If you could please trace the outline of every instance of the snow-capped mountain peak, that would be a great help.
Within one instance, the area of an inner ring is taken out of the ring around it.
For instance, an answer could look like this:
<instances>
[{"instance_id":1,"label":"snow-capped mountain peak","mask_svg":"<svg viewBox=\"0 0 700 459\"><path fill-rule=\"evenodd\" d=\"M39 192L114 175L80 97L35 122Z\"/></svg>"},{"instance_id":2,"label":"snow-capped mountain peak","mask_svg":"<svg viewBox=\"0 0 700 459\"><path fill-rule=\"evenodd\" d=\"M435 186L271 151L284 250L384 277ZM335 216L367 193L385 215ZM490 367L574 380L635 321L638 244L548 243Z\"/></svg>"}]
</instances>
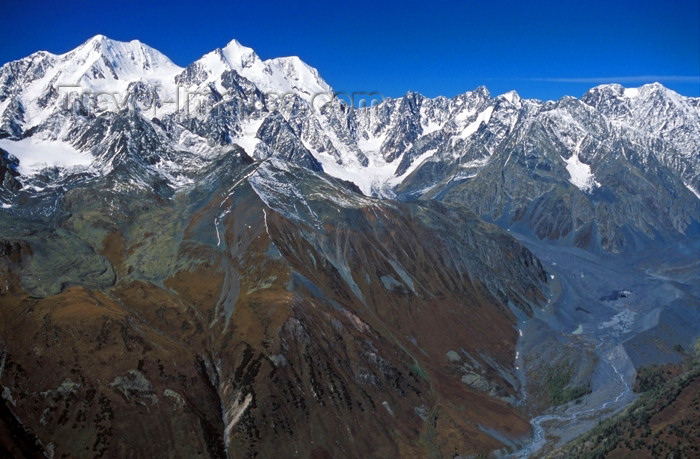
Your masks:
<instances>
[{"instance_id":1,"label":"snow-capped mountain peak","mask_svg":"<svg viewBox=\"0 0 700 459\"><path fill-rule=\"evenodd\" d=\"M529 203L533 196L542 197L555 186L579 199L591 200L593 207L616 185L609 171L639 168L639 173L660 174L671 194L685 195L700 188L697 153L700 143L700 103L654 83L631 89L613 83L592 88L580 99L569 97L547 102L521 98L514 90L494 97L482 86L454 97L428 98L410 91L405 96L393 99L379 97L364 105L334 99L332 89L314 69L295 56L263 60L251 49L234 40L181 69L162 54L138 41L121 42L99 35L63 55L40 52L0 67L0 146L18 157L20 175L37 178L46 168L80 169L102 174L128 162L142 184L157 176L176 187L196 181L198 170L237 144L254 160L275 157L355 183L366 194L407 199L433 195L448 196L488 195L493 206L473 202L476 211L497 220L511 198ZM90 99L77 112L66 109L66 89L89 92ZM679 231L692 217L674 217ZM619 238L606 240L605 247L618 248ZM71 158L60 162L52 152Z\"/></svg>"},{"instance_id":2,"label":"snow-capped mountain peak","mask_svg":"<svg viewBox=\"0 0 700 459\"><path fill-rule=\"evenodd\" d=\"M94 87L103 88L107 87L109 82L116 80L127 82L151 77L162 78L168 76L172 77L183 69L174 64L167 56L137 40L122 42L110 39L102 35L97 35L74 50L57 57L64 64L60 70L62 79L67 83L88 84Z\"/></svg>"},{"instance_id":3,"label":"snow-capped mountain peak","mask_svg":"<svg viewBox=\"0 0 700 459\"><path fill-rule=\"evenodd\" d=\"M253 49L240 44L237 40L232 39L225 47L221 48L221 55L229 66L240 73L245 69L252 68L260 65L262 62Z\"/></svg>"},{"instance_id":4,"label":"snow-capped mountain peak","mask_svg":"<svg viewBox=\"0 0 700 459\"><path fill-rule=\"evenodd\" d=\"M512 90L498 96L498 97L506 100L510 103L512 104L519 105L521 100L521 99L520 95L514 90Z\"/></svg>"},{"instance_id":5,"label":"snow-capped mountain peak","mask_svg":"<svg viewBox=\"0 0 700 459\"><path fill-rule=\"evenodd\" d=\"M40 124L52 113L65 108L84 96L103 103L104 108L114 110L119 108L131 83L142 81L159 86L172 86L173 77L183 70L162 53L136 40L125 42L112 40L102 35L97 35L71 51L58 55L43 51L20 60L8 63L0 68L0 83L4 87L0 99L0 114L4 119L12 115L15 132L18 128L27 129ZM8 113L8 109L15 113Z\"/></svg>"},{"instance_id":6,"label":"snow-capped mountain peak","mask_svg":"<svg viewBox=\"0 0 700 459\"><path fill-rule=\"evenodd\" d=\"M317 70L304 62L297 56L276 58L265 61L266 67L272 71L271 77L279 83L279 88L289 91L300 93L304 98L311 97L320 94L328 94L332 92L331 88L320 76Z\"/></svg>"},{"instance_id":7,"label":"snow-capped mountain peak","mask_svg":"<svg viewBox=\"0 0 700 459\"><path fill-rule=\"evenodd\" d=\"M214 83L219 90L223 90L222 79L225 72L233 70L253 83L261 92L282 97L289 94L295 94L308 101L313 100L314 96L320 93L328 94L332 92L331 88L319 75L317 70L307 65L299 57L286 57L269 59L264 61L250 48L242 45L236 40L231 40L227 45L206 54L189 66L183 74L188 72L189 76L180 78L199 87Z\"/></svg>"}]
</instances>

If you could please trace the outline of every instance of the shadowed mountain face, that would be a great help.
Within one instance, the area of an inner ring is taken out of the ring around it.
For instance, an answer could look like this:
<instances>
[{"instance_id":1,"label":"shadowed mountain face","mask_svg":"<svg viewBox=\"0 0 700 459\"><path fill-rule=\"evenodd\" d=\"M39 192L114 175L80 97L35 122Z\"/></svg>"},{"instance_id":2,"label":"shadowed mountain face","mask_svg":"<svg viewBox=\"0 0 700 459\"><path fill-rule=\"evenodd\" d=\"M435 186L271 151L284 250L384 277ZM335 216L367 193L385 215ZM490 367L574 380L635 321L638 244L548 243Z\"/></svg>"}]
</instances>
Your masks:
<instances>
[{"instance_id":1,"label":"shadowed mountain face","mask_svg":"<svg viewBox=\"0 0 700 459\"><path fill-rule=\"evenodd\" d=\"M651 128L639 129L592 106L590 93L580 101L571 97L543 104L527 101L518 107L497 98L488 124L483 124L464 145L468 151L451 165L440 159L427 161L397 186L402 195L462 203L487 219L522 232L534 234L538 239L553 240L583 248L618 253L689 237L697 239L700 206L696 191L698 159L697 152L700 135L686 134L685 145L664 137L664 129L669 129L661 114L653 120L660 126L655 133ZM641 92L654 102L675 98L684 103L684 99L660 86L643 87ZM655 105L651 102L629 116L650 116ZM685 123L691 126L698 124L698 114L697 110L691 112L694 119ZM511 116L511 125L504 127L507 114ZM687 104L676 109L685 114ZM503 120L493 117L502 113Z\"/></svg>"},{"instance_id":2,"label":"shadowed mountain face","mask_svg":"<svg viewBox=\"0 0 700 459\"><path fill-rule=\"evenodd\" d=\"M117 456L126 454L228 457L454 457L544 442L541 421L527 421L553 404L590 414L627 401L635 365L675 356L666 347L693 339L697 293L697 249L700 215L698 159L700 104L655 84L633 89L608 84L591 90L580 100L568 97L554 103L521 99L513 92L493 98L484 87L453 98L429 99L415 93L359 109L340 102L316 71L295 57L263 60L234 40L183 69L141 42L120 43L99 35L64 56L40 52L0 68L0 453L17 456ZM573 425L579 414L566 412L541 418ZM682 336L665 331L685 320ZM613 293L629 288L622 301Z\"/></svg>"}]
</instances>

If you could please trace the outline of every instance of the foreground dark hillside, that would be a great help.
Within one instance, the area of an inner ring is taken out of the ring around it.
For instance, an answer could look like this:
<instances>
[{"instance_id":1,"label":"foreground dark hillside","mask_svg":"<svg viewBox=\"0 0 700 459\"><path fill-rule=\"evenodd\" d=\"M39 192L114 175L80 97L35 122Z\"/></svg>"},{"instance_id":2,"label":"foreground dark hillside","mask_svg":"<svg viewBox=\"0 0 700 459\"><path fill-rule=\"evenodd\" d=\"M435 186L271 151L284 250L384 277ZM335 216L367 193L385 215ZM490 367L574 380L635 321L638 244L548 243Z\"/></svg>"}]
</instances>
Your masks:
<instances>
[{"instance_id":1,"label":"foreground dark hillside","mask_svg":"<svg viewBox=\"0 0 700 459\"><path fill-rule=\"evenodd\" d=\"M68 190L48 217L29 220L3 213L0 220L2 281L0 317L2 450L8 456L113 457L121 455L191 457L427 457L486 452L503 446L488 430L508 438L525 438L530 427L512 405L519 388L512 366L517 335L512 308L525 314L540 306L546 275L530 252L497 227L484 223L463 209L435 204L399 204L366 198L338 182L283 163L254 164L233 151L229 167L210 170L193 192L167 199L146 191L114 191L104 181ZM289 176L283 189L264 179L276 174ZM477 375L482 385L477 389L466 382L465 375ZM27 209L44 206L47 200L37 199L25 203Z\"/></svg>"}]
</instances>

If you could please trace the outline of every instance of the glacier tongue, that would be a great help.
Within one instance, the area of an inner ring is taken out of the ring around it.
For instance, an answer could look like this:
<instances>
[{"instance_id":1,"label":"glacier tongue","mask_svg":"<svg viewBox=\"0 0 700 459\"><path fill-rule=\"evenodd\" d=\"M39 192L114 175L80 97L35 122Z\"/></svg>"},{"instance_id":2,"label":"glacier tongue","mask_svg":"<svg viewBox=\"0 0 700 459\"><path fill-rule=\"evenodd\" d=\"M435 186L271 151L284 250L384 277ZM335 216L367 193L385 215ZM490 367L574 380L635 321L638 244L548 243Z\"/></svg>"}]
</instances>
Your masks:
<instances>
[{"instance_id":1,"label":"glacier tongue","mask_svg":"<svg viewBox=\"0 0 700 459\"><path fill-rule=\"evenodd\" d=\"M566 164L566 168L570 175L569 181L579 189L585 192L590 192L594 187L600 185L595 181L595 177L591 170L590 165L581 162L576 152L570 158L566 159L562 157Z\"/></svg>"},{"instance_id":2,"label":"glacier tongue","mask_svg":"<svg viewBox=\"0 0 700 459\"><path fill-rule=\"evenodd\" d=\"M93 156L88 153L82 152L77 150L69 144L58 140L54 141L39 141L29 138L16 141L5 139L0 139L0 147L16 157L19 161L18 170L22 176L32 176L38 173L45 168L64 168L87 167L91 165L94 160Z\"/></svg>"}]
</instances>

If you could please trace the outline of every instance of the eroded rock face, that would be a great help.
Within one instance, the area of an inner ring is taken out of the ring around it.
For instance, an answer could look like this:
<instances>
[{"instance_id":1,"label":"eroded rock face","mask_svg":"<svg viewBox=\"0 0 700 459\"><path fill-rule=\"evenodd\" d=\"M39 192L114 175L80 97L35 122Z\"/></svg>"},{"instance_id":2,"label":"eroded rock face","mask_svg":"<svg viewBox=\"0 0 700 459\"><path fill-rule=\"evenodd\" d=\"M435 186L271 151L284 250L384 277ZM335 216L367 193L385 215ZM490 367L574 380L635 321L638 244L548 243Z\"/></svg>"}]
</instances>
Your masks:
<instances>
[{"instance_id":1,"label":"eroded rock face","mask_svg":"<svg viewBox=\"0 0 700 459\"><path fill-rule=\"evenodd\" d=\"M20 174L17 170L18 163L17 159L11 156L7 151L0 149L0 191L8 194L19 190L22 186L22 185L18 178Z\"/></svg>"}]
</instances>

